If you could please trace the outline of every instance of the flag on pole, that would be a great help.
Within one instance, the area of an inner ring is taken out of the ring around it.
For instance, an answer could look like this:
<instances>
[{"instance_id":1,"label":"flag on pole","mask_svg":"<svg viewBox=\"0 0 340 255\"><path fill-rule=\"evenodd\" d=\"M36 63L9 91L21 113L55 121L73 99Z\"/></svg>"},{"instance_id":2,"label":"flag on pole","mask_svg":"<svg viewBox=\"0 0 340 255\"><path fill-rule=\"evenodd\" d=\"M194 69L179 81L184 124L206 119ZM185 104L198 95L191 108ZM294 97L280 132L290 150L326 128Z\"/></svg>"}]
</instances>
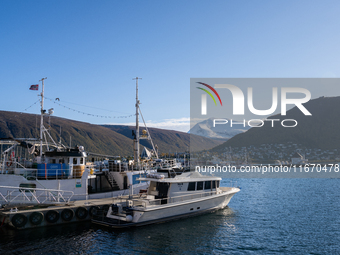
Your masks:
<instances>
[{"instance_id":1,"label":"flag on pole","mask_svg":"<svg viewBox=\"0 0 340 255\"><path fill-rule=\"evenodd\" d=\"M37 84L35 85L31 85L29 89L32 90L38 90L39 85Z\"/></svg>"}]
</instances>

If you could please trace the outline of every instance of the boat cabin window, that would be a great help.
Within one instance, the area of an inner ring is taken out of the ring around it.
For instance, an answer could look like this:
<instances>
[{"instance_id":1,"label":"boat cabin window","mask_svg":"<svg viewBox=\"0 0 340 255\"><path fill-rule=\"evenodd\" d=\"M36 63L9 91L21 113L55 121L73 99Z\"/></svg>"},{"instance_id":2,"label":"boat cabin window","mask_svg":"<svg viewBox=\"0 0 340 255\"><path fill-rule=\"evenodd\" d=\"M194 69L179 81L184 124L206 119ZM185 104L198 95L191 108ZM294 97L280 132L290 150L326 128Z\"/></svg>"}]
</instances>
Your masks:
<instances>
[{"instance_id":1,"label":"boat cabin window","mask_svg":"<svg viewBox=\"0 0 340 255\"><path fill-rule=\"evenodd\" d=\"M157 192L158 190L158 196L154 197L157 199L162 198L167 198L168 194L168 190L170 186L170 184L168 183L163 183L157 182L156 187Z\"/></svg>"},{"instance_id":2,"label":"boat cabin window","mask_svg":"<svg viewBox=\"0 0 340 255\"><path fill-rule=\"evenodd\" d=\"M195 191L196 182L189 182L188 185L188 189L186 190L191 191Z\"/></svg>"},{"instance_id":3,"label":"boat cabin window","mask_svg":"<svg viewBox=\"0 0 340 255\"><path fill-rule=\"evenodd\" d=\"M202 189L206 190L215 189L217 185L218 188L219 186L219 181L206 181L204 182L197 182L197 188L196 186L196 182L190 182L188 183L188 187L187 191L204 190Z\"/></svg>"},{"instance_id":4,"label":"boat cabin window","mask_svg":"<svg viewBox=\"0 0 340 255\"><path fill-rule=\"evenodd\" d=\"M80 158L80 164L84 164L84 158Z\"/></svg>"},{"instance_id":5,"label":"boat cabin window","mask_svg":"<svg viewBox=\"0 0 340 255\"><path fill-rule=\"evenodd\" d=\"M51 159L51 163L54 164L56 163L56 159Z\"/></svg>"},{"instance_id":6,"label":"boat cabin window","mask_svg":"<svg viewBox=\"0 0 340 255\"><path fill-rule=\"evenodd\" d=\"M64 159L59 159L59 164L63 164L64 163Z\"/></svg>"},{"instance_id":7,"label":"boat cabin window","mask_svg":"<svg viewBox=\"0 0 340 255\"><path fill-rule=\"evenodd\" d=\"M206 190L210 190L211 188L211 181L205 181L204 189Z\"/></svg>"},{"instance_id":8,"label":"boat cabin window","mask_svg":"<svg viewBox=\"0 0 340 255\"><path fill-rule=\"evenodd\" d=\"M73 158L73 164L77 164L77 158Z\"/></svg>"},{"instance_id":9,"label":"boat cabin window","mask_svg":"<svg viewBox=\"0 0 340 255\"><path fill-rule=\"evenodd\" d=\"M203 190L203 182L197 182L197 190Z\"/></svg>"}]
</instances>

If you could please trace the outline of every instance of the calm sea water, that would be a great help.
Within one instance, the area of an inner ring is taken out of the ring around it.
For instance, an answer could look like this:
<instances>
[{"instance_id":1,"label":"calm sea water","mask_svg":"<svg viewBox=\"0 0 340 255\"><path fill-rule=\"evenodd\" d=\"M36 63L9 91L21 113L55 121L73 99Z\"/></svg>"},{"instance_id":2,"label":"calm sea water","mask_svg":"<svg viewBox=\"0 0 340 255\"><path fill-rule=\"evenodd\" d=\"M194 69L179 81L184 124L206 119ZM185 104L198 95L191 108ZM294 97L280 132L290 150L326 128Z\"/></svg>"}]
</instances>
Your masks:
<instances>
[{"instance_id":1,"label":"calm sea water","mask_svg":"<svg viewBox=\"0 0 340 255\"><path fill-rule=\"evenodd\" d=\"M166 223L119 231L95 226L90 223L19 231L0 229L0 254L157 254L161 253L168 254L288 254L340 254L340 179L238 179L237 184L243 189L232 198L228 208L204 215ZM222 186L228 186L230 180L222 180Z\"/></svg>"}]
</instances>

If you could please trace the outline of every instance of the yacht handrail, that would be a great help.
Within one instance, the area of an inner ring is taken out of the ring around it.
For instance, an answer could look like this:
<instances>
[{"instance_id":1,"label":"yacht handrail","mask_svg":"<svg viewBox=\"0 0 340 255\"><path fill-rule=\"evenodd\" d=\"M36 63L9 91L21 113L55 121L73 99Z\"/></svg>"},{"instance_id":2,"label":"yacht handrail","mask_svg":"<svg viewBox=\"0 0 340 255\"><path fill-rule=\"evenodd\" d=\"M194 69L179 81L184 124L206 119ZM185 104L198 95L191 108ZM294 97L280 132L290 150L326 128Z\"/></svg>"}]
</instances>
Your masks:
<instances>
[{"instance_id":1,"label":"yacht handrail","mask_svg":"<svg viewBox=\"0 0 340 255\"><path fill-rule=\"evenodd\" d=\"M203 198L201 197L211 196L217 194L217 193L216 189L215 191L202 192L196 193L187 194L187 195L176 196L165 198L161 198L157 199L149 200L149 205L160 205L162 200L167 200L167 203L172 203L184 201L192 199Z\"/></svg>"},{"instance_id":2,"label":"yacht handrail","mask_svg":"<svg viewBox=\"0 0 340 255\"><path fill-rule=\"evenodd\" d=\"M211 196L219 193L218 189L213 191L201 192L197 192L185 195L169 197L168 198L150 199L147 198L147 194L144 193L140 195L133 195L132 197L128 198L127 196L117 197L113 198L112 204L113 203L124 203L128 201L128 200L132 201L134 206L141 206L145 208L156 205L161 205L161 201L167 200L167 204L185 201L187 200L200 198L208 196Z\"/></svg>"}]
</instances>

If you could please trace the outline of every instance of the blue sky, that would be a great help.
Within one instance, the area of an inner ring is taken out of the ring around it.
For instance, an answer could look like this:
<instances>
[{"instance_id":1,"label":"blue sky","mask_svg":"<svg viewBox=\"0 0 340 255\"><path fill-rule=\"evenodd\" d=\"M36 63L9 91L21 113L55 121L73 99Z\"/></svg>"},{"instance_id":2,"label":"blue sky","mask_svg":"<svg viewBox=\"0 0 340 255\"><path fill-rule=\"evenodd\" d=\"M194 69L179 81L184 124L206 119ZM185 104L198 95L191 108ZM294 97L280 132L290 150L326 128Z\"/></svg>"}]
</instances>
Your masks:
<instances>
[{"instance_id":1,"label":"blue sky","mask_svg":"<svg viewBox=\"0 0 340 255\"><path fill-rule=\"evenodd\" d=\"M53 108L56 116L97 124L116 123L134 123L134 117L124 118L112 118L119 116L128 116L135 113L135 82L131 78L141 76L139 95L143 114L150 126L188 131L190 112L190 78L247 77L339 77L340 41L339 33L340 21L339 15L340 1L152 1L87 1L83 0L61 1L38 1L0 0L0 82L2 94L0 105L0 110L34 113L39 113L37 92L28 89L31 84L37 84L42 77L47 77L45 84L45 97L52 99L46 101L46 109ZM61 107L55 103L55 98L60 98ZM111 118L95 117L91 115L111 116Z\"/></svg>"}]
</instances>

